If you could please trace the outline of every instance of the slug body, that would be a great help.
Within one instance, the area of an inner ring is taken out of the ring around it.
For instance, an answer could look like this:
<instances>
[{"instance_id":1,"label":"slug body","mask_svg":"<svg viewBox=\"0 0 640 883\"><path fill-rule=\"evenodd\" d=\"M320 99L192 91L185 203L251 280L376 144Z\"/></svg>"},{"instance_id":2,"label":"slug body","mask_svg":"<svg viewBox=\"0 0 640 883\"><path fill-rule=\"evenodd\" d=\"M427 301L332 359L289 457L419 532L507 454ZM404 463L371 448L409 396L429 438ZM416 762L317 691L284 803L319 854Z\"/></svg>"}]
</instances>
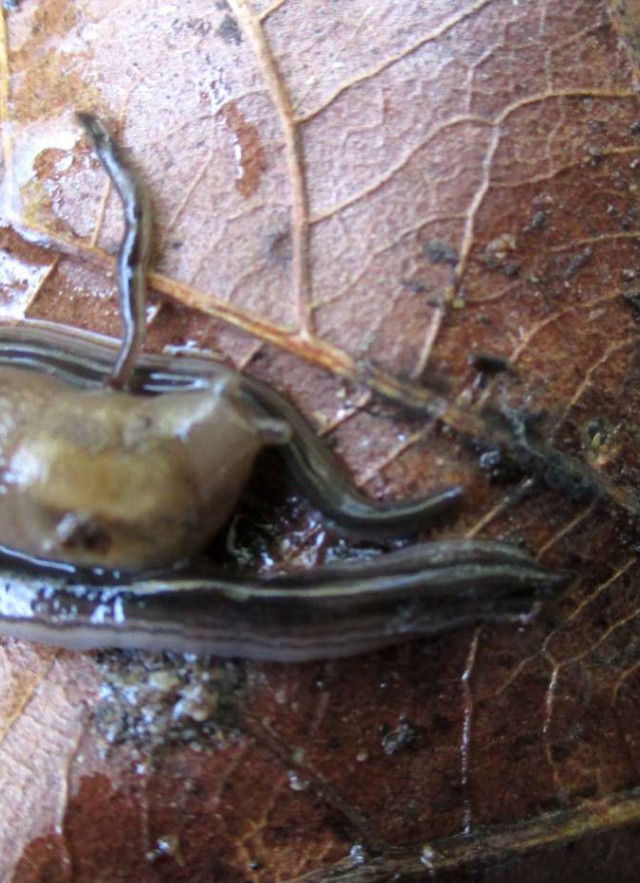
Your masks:
<instances>
[{"instance_id":1,"label":"slug body","mask_svg":"<svg viewBox=\"0 0 640 883\"><path fill-rule=\"evenodd\" d=\"M267 578L233 578L216 572L197 555L231 514L262 446L275 443L301 489L331 520L354 532L378 538L412 533L459 501L462 489L453 486L426 498L394 505L366 500L294 407L271 388L206 359L178 359L140 354L144 334L145 274L150 232L146 195L102 124L90 114L78 114L117 190L125 208L125 231L117 262L124 331L119 351L105 338L40 322L0 329L0 633L82 649L106 646L214 653L289 661L345 656L481 619L523 622L536 607L536 598L564 584L566 577L538 565L527 553L501 542L460 540L419 544L375 559L325 567L311 573Z\"/></svg>"},{"instance_id":2,"label":"slug body","mask_svg":"<svg viewBox=\"0 0 640 883\"><path fill-rule=\"evenodd\" d=\"M197 553L228 519L249 476L255 457L266 442L286 443L289 433L286 423L257 416L241 403L231 381L221 378L207 389L143 398L121 393L77 389L56 377L5 367L0 374L0 449L4 452L0 473L0 543L35 557L71 562L77 566L135 570L170 564Z\"/></svg>"}]
</instances>

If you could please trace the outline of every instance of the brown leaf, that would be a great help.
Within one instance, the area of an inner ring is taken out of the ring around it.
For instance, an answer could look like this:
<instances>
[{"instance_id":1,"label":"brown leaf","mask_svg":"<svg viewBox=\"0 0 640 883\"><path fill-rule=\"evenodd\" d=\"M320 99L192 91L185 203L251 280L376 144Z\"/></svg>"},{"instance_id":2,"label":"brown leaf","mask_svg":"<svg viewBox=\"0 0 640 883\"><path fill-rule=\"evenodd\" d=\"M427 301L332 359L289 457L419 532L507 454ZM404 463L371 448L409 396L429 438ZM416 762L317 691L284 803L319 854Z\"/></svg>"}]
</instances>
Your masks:
<instances>
[{"instance_id":1,"label":"brown leaf","mask_svg":"<svg viewBox=\"0 0 640 883\"><path fill-rule=\"evenodd\" d=\"M637 481L638 182L640 117L633 83L639 4L610 4L590 0L481 0L329 4L297 0L133 4L82 0L27 0L7 16L0 73L4 155L2 305L8 316L44 317L118 335L112 256L121 232L120 207L73 119L74 109L92 109L113 125L151 189L157 218L156 303L148 345L184 344L217 350L287 392L336 443L356 478L372 495L402 498L459 480L468 490L460 516L439 533L522 539L548 562L576 572L575 584L530 627L471 629L338 663L281 666L117 654L61 654L8 641L2 646L2 775L5 783L0 843L1 879L226 881L422 879L429 872L465 880L475 862L489 864L484 880L503 880L497 861L529 880L570 876L562 849L573 841L581 879L596 879L603 850L622 843L606 870L634 880L620 827L638 822L638 657L634 530L613 506L580 506L562 488L513 495L514 484L490 485L463 436L483 435L485 405L540 411L546 439L595 469L630 500ZM290 562L312 565L335 540L308 510L285 505L269 522L284 527L283 539L270 543ZM378 407L375 391L428 412L443 396L447 389L442 421L403 421L403 410ZM511 370L482 385L474 355L506 358Z\"/></svg>"}]
</instances>

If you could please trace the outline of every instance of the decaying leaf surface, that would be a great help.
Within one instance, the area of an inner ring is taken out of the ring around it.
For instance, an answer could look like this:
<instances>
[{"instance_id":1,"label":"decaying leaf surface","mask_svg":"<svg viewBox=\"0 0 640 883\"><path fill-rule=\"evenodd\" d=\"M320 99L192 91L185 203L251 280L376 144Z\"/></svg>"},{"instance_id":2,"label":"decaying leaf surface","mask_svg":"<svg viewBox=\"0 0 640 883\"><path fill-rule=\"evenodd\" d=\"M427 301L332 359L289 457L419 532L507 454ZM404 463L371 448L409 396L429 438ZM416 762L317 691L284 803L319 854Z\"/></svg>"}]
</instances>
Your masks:
<instances>
[{"instance_id":1,"label":"decaying leaf surface","mask_svg":"<svg viewBox=\"0 0 640 883\"><path fill-rule=\"evenodd\" d=\"M73 120L73 109L93 109L112 124L150 185L157 216L156 304L148 344L211 347L289 393L336 443L359 481L372 494L402 497L460 480L468 491L457 520L439 527L440 535L480 534L524 541L547 561L577 574L565 596L527 628L481 627L339 663L280 666L115 654L65 654L8 641L2 646L0 877L9 880L240 880L331 879L359 880L416 879L435 870L460 880L474 861L517 861L530 848L548 849L544 880L570 873L558 857L565 844L597 831L604 849L621 827L638 821L638 644L636 531L612 504L589 508L545 487L513 496L514 484L491 486L456 429L483 428L476 415L487 401L545 413L544 430L558 448L582 458L620 489L638 486L638 207L640 111L634 85L634 27L612 3L617 38L605 4L591 0L483 0L329 4L300 0L126 4L93 0L26 0L7 17L2 59L3 201L2 305L8 316L42 317L118 334L112 258L121 231L120 208ZM304 506L270 518L285 529L273 546L288 563L313 566L334 540ZM367 388L428 401L435 396L418 382L437 375L448 386L442 422L411 421L368 398ZM472 354L501 355L512 369L483 386ZM624 878L627 851L619 849L618 880Z\"/></svg>"}]
</instances>

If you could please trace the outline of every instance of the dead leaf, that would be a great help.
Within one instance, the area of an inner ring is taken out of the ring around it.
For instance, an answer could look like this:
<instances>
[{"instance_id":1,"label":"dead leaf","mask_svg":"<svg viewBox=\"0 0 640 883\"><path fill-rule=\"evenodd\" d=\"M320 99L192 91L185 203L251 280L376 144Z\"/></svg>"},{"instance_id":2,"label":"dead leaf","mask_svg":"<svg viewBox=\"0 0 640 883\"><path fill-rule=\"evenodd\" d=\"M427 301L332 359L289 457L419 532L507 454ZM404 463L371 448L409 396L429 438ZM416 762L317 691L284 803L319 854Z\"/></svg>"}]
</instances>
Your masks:
<instances>
[{"instance_id":1,"label":"dead leaf","mask_svg":"<svg viewBox=\"0 0 640 883\"><path fill-rule=\"evenodd\" d=\"M607 872L629 881L622 825L638 824L638 644L634 531L612 507L586 507L549 488L513 497L513 483L491 485L459 431L482 434L481 408L487 403L538 412L555 447L590 464L617 489L637 487L639 243L640 118L632 68L638 4L628 2L629 24L608 4L591 0L481 0L326 4L311 0L128 3L99 0L25 0L5 17L0 73L4 158L1 289L4 315L48 318L118 335L112 259L121 231L120 208L73 120L74 109L91 109L110 122L150 186L157 217L156 306L148 344L211 347L290 394L338 447L356 478L372 495L403 498L460 480L467 488L466 505L440 533L522 539L549 563L576 571L576 584L531 627L472 629L339 663L280 666L115 654L62 654L9 641L2 646L1 757L5 799L0 837L0 878L15 880L310 880L467 879L475 862L497 881L505 864L526 880L564 878L569 842L582 880L607 855ZM289 561L313 565L332 538L305 507L288 505L269 519L285 531L269 546ZM441 421L403 420L404 411L379 405L375 392L428 409L446 402ZM481 385L476 355L506 359L511 370Z\"/></svg>"}]
</instances>

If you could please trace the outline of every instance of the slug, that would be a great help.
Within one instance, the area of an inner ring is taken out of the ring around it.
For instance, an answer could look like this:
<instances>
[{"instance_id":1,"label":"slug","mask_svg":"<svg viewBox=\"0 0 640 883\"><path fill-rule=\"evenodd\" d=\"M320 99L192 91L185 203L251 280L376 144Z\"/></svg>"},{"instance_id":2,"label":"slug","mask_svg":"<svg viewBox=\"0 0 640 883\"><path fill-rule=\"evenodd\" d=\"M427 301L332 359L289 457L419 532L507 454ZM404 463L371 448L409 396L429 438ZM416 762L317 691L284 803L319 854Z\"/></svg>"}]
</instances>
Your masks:
<instances>
[{"instance_id":1,"label":"slug","mask_svg":"<svg viewBox=\"0 0 640 883\"><path fill-rule=\"evenodd\" d=\"M378 538L412 533L459 501L461 489L455 486L414 502L387 504L366 500L296 409L282 396L264 384L205 359L176 359L142 354L150 232L149 206L144 190L102 123L90 113L77 114L124 205L125 229L118 257L118 281L124 330L119 350L99 336L41 322L0 329L0 633L77 648L114 647L161 649L294 661L350 655L480 619L523 620L536 608L535 598L564 584L567 575L547 570L518 548L500 542L459 540L418 544L371 560L327 566L309 573L263 578L234 578L217 572L198 555L231 515L262 446L277 445L300 488L334 522L351 531Z\"/></svg>"},{"instance_id":2,"label":"slug","mask_svg":"<svg viewBox=\"0 0 640 883\"><path fill-rule=\"evenodd\" d=\"M0 378L0 444L4 461L0 469L0 538L3 544L33 556L69 562L79 566L134 570L170 564L200 550L230 517L260 449L267 443L285 443L290 435L286 423L256 415L243 405L228 378L220 378L205 390L169 393L162 396L143 398L116 392L77 390L56 377L4 366Z\"/></svg>"}]
</instances>

